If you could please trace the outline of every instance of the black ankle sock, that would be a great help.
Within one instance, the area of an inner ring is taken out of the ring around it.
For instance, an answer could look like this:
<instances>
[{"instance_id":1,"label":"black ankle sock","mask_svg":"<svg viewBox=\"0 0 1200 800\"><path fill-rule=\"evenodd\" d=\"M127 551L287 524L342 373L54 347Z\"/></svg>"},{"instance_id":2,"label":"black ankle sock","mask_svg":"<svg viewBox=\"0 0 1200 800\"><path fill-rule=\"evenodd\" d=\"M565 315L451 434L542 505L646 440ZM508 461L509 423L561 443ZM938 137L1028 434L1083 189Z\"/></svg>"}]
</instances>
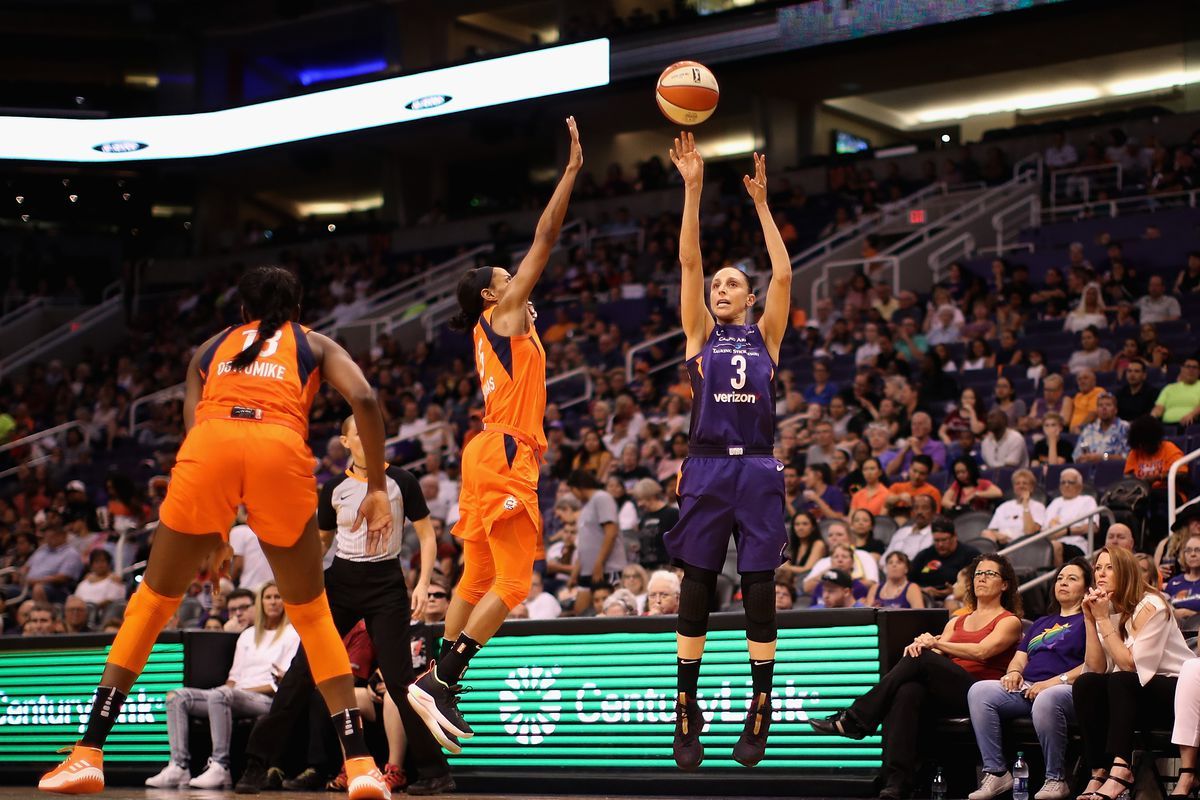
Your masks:
<instances>
[{"instance_id":1,"label":"black ankle sock","mask_svg":"<svg viewBox=\"0 0 1200 800\"><path fill-rule=\"evenodd\" d=\"M693 700L696 698L699 675L700 671L701 659L691 659L677 658L677 682L678 692Z\"/></svg>"},{"instance_id":2,"label":"black ankle sock","mask_svg":"<svg viewBox=\"0 0 1200 800\"><path fill-rule=\"evenodd\" d=\"M459 682L467 668L471 658L481 649L482 645L469 637L464 632L459 635L437 665L437 677L449 684L454 684Z\"/></svg>"},{"instance_id":3,"label":"black ankle sock","mask_svg":"<svg viewBox=\"0 0 1200 800\"><path fill-rule=\"evenodd\" d=\"M346 759L371 756L365 741L360 709L354 708L349 708L331 715L344 755Z\"/></svg>"},{"instance_id":4,"label":"black ankle sock","mask_svg":"<svg viewBox=\"0 0 1200 800\"><path fill-rule=\"evenodd\" d=\"M750 664L753 692L756 698L760 694L766 694L770 696L772 690L773 674L775 659L763 660L757 660L750 658Z\"/></svg>"},{"instance_id":5,"label":"black ankle sock","mask_svg":"<svg viewBox=\"0 0 1200 800\"><path fill-rule=\"evenodd\" d=\"M116 721L127 695L113 687L102 686L97 688L95 701L91 710L85 732L80 741L82 745L99 749L103 748L104 744Z\"/></svg>"},{"instance_id":6,"label":"black ankle sock","mask_svg":"<svg viewBox=\"0 0 1200 800\"><path fill-rule=\"evenodd\" d=\"M444 660L453 645L453 640L442 638L437 659L439 663Z\"/></svg>"}]
</instances>

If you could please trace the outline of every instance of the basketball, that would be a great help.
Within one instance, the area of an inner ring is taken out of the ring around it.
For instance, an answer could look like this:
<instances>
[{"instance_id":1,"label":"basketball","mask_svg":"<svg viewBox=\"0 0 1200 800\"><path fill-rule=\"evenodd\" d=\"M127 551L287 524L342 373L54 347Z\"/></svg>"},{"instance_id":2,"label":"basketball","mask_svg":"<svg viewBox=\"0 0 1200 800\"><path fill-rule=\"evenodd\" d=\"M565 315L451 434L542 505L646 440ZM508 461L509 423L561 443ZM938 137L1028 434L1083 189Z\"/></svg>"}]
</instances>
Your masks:
<instances>
[{"instance_id":1,"label":"basketball","mask_svg":"<svg viewBox=\"0 0 1200 800\"><path fill-rule=\"evenodd\" d=\"M679 61L666 68L660 76L656 86L656 98L659 108L666 117L675 124L688 126L697 125L708 119L716 109L719 99L719 89L717 81L711 70L698 62L690 61Z\"/></svg>"}]
</instances>

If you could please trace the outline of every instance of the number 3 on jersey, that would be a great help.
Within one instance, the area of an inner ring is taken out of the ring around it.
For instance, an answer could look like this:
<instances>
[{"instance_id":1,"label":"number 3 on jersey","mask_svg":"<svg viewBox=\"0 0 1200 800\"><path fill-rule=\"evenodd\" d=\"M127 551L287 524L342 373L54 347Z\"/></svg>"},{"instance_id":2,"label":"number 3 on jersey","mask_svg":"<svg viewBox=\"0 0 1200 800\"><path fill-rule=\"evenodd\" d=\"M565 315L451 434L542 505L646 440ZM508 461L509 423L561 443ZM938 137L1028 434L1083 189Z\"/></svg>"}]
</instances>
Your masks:
<instances>
[{"instance_id":1,"label":"number 3 on jersey","mask_svg":"<svg viewBox=\"0 0 1200 800\"><path fill-rule=\"evenodd\" d=\"M495 379L486 375L486 356L483 337L477 340L477 367L480 378L482 395L486 399L495 389Z\"/></svg>"},{"instance_id":2,"label":"number 3 on jersey","mask_svg":"<svg viewBox=\"0 0 1200 800\"><path fill-rule=\"evenodd\" d=\"M731 387L736 390L740 390L745 386L747 361L745 355L737 354L731 357L731 365L736 369L736 377L731 378Z\"/></svg>"},{"instance_id":3,"label":"number 3 on jersey","mask_svg":"<svg viewBox=\"0 0 1200 800\"><path fill-rule=\"evenodd\" d=\"M269 357L277 352L283 333L282 328L264 342L263 347L259 354L259 357ZM244 331L245 342L242 349L244 350L250 347L254 342L258 335L257 329Z\"/></svg>"}]
</instances>

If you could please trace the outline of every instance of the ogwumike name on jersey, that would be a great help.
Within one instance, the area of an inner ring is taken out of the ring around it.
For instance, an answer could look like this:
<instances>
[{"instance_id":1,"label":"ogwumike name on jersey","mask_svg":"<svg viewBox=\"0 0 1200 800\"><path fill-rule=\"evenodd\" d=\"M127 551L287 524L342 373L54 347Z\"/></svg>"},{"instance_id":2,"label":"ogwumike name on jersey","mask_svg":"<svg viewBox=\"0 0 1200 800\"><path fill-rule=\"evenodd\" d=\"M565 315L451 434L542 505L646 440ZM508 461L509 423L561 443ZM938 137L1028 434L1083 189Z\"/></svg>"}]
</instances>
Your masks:
<instances>
[{"instance_id":1,"label":"ogwumike name on jersey","mask_svg":"<svg viewBox=\"0 0 1200 800\"><path fill-rule=\"evenodd\" d=\"M755 393L726 392L721 393L713 393L713 401L719 403L745 403L756 404L759 396Z\"/></svg>"},{"instance_id":2,"label":"ogwumike name on jersey","mask_svg":"<svg viewBox=\"0 0 1200 800\"><path fill-rule=\"evenodd\" d=\"M218 364L216 374L221 375L239 372L252 377L264 377L279 380L285 379L287 367L281 364L260 361L256 361L244 368L237 368L232 366L231 361L225 361Z\"/></svg>"}]
</instances>

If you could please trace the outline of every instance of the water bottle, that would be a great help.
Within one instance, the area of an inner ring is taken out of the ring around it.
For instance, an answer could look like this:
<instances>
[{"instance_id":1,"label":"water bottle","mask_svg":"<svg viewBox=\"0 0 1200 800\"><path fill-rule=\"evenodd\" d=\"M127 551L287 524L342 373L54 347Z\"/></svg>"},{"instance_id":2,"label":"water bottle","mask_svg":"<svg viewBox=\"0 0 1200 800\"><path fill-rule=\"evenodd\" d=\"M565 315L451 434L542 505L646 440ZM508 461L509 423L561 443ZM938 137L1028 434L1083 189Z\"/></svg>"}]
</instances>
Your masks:
<instances>
[{"instance_id":1,"label":"water bottle","mask_svg":"<svg viewBox=\"0 0 1200 800\"><path fill-rule=\"evenodd\" d=\"M931 788L931 796L932 800L946 800L947 794L946 783L942 769L939 765L934 777Z\"/></svg>"},{"instance_id":2,"label":"water bottle","mask_svg":"<svg viewBox=\"0 0 1200 800\"><path fill-rule=\"evenodd\" d=\"M1029 800L1028 782L1029 772L1028 767L1023 758L1023 752L1019 751L1012 770L1013 780L1012 795L1013 793L1013 800Z\"/></svg>"}]
</instances>

